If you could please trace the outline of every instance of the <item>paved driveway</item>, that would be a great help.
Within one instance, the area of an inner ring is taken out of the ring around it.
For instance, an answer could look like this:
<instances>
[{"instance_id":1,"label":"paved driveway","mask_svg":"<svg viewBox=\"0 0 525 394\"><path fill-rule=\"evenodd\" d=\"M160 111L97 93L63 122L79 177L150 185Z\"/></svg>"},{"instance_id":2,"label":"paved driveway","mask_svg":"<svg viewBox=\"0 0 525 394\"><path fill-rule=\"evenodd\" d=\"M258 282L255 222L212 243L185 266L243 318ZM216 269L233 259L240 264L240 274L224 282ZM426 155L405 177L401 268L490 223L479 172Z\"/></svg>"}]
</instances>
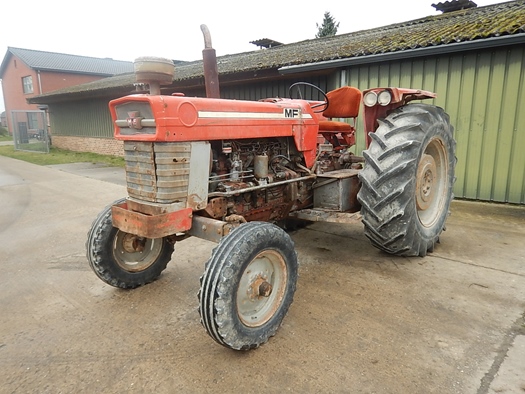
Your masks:
<instances>
[{"instance_id":1,"label":"paved driveway","mask_svg":"<svg viewBox=\"0 0 525 394\"><path fill-rule=\"evenodd\" d=\"M434 253L424 258L397 258L379 252L368 244L360 224L340 225L317 223L293 234L300 263L300 275L295 300L277 335L256 351L234 352L213 343L199 323L197 294L200 274L215 244L193 238L178 243L172 260L158 282L128 292L107 286L90 271L85 256L86 233L99 211L110 202L126 195L126 187L84 169L41 167L0 156L0 364L0 393L120 393L125 392L166 393L251 393L313 392L320 393L522 393L525 388L525 208L455 201L443 240Z\"/></svg>"}]
</instances>

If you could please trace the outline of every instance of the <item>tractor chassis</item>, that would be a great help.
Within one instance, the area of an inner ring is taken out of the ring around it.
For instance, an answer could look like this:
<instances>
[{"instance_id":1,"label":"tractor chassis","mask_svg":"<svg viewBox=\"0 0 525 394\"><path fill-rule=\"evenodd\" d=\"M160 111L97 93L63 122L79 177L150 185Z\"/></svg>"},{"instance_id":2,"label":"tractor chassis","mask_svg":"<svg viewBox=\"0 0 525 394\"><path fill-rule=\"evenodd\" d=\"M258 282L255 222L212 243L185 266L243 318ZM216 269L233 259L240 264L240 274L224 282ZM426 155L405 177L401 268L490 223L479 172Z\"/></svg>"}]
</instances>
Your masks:
<instances>
[{"instance_id":1,"label":"tractor chassis","mask_svg":"<svg viewBox=\"0 0 525 394\"><path fill-rule=\"evenodd\" d=\"M129 198L125 201L111 207L112 213L113 226L125 232L133 234L146 238L159 238L168 237L177 241L192 236L218 243L222 238L230 233L232 229L245 222L240 216L229 217L227 221L208 217L192 213L191 207L171 211L165 208L156 208L155 205L143 204ZM295 183L301 181L310 181L315 180L313 184L313 207L289 212L288 218L314 222L350 223L361 221L361 216L359 212L360 206L357 200L357 194L359 190L358 170L352 169L342 169L318 175L313 174L299 178L272 183L271 187ZM225 197L266 189L270 185L262 185L240 190L210 193L211 200L208 206L213 210L218 197Z\"/></svg>"}]
</instances>

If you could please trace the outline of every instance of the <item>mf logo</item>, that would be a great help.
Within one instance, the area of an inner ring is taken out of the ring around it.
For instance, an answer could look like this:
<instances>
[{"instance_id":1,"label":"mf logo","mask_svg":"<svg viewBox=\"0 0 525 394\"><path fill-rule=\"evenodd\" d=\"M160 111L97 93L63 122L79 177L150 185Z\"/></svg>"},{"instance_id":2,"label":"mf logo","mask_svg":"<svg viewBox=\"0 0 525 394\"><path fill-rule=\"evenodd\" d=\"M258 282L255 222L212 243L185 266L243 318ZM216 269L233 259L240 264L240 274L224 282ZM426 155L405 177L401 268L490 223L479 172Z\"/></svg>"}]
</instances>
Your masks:
<instances>
[{"instance_id":1,"label":"mf logo","mask_svg":"<svg viewBox=\"0 0 525 394\"><path fill-rule=\"evenodd\" d=\"M286 108L284 110L284 114L285 118L295 118L300 116L300 109Z\"/></svg>"}]
</instances>

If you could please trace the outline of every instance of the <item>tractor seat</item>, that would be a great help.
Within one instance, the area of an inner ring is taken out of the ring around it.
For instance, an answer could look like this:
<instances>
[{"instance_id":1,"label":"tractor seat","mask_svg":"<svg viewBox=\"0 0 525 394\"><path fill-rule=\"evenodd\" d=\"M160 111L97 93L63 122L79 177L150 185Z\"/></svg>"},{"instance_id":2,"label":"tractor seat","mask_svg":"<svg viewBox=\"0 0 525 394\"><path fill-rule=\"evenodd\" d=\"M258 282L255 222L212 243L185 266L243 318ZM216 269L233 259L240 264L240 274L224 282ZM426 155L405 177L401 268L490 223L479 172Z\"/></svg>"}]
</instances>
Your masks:
<instances>
[{"instance_id":1,"label":"tractor seat","mask_svg":"<svg viewBox=\"0 0 525 394\"><path fill-rule=\"evenodd\" d=\"M358 116L361 102L362 94L360 90L354 87L345 86L329 92L328 91L327 96L329 100L329 107L322 113L325 118L355 118ZM323 120L319 122L319 131L337 132L350 132L354 130L353 126L345 122L328 120Z\"/></svg>"},{"instance_id":2,"label":"tractor seat","mask_svg":"<svg viewBox=\"0 0 525 394\"><path fill-rule=\"evenodd\" d=\"M326 131L339 133L340 132L348 132L352 131L352 127L349 123L338 121L334 121L329 120L325 121L319 121L319 130L320 132L324 132Z\"/></svg>"}]
</instances>

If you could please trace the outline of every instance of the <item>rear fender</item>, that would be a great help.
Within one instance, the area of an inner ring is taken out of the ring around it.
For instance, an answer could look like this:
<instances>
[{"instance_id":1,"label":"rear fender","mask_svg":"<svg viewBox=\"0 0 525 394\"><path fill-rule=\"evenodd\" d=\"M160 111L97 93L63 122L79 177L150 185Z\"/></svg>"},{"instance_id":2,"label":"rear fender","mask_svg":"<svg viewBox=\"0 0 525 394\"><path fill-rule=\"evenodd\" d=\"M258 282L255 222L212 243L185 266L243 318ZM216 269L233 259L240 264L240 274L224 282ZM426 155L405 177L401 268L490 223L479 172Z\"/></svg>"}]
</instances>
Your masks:
<instances>
[{"instance_id":1,"label":"rear fender","mask_svg":"<svg viewBox=\"0 0 525 394\"><path fill-rule=\"evenodd\" d=\"M368 89L363 91L363 102L367 93L372 92L378 94L384 91L389 91L391 95L391 99L390 103L386 105L382 105L378 103L372 106L364 105L364 128L366 145L367 149L372 140L369 134L375 132L378 126L377 119L386 117L391 111L406 104L411 101L415 100L430 99L437 97L435 93L418 89L413 89L389 87L390 88L376 88Z\"/></svg>"}]
</instances>

